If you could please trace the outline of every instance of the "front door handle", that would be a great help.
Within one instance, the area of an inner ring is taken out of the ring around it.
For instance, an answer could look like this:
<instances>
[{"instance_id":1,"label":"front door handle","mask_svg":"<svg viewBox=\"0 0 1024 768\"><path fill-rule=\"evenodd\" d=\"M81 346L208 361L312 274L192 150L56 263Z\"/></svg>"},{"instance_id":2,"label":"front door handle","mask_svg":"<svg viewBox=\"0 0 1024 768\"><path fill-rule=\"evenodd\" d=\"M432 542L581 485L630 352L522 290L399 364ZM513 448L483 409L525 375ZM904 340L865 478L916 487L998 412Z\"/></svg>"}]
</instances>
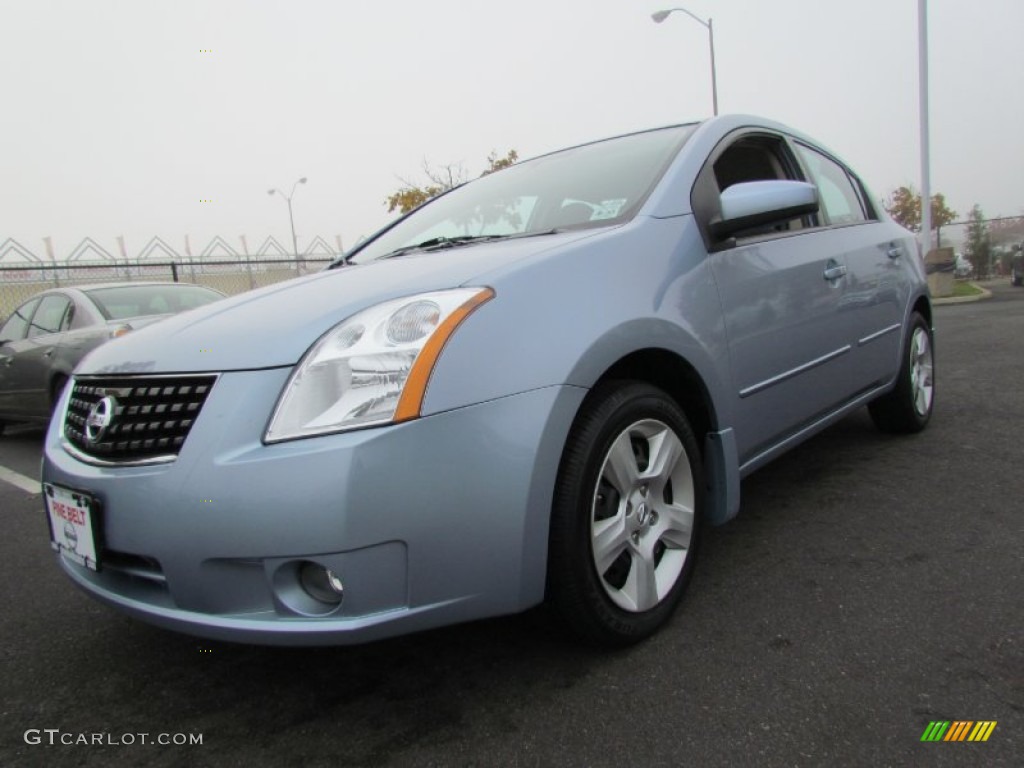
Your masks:
<instances>
[{"instance_id":1,"label":"front door handle","mask_svg":"<svg viewBox=\"0 0 1024 768\"><path fill-rule=\"evenodd\" d=\"M846 275L847 271L846 266L837 263L833 260L830 259L823 274L825 280L830 281L836 280Z\"/></svg>"}]
</instances>

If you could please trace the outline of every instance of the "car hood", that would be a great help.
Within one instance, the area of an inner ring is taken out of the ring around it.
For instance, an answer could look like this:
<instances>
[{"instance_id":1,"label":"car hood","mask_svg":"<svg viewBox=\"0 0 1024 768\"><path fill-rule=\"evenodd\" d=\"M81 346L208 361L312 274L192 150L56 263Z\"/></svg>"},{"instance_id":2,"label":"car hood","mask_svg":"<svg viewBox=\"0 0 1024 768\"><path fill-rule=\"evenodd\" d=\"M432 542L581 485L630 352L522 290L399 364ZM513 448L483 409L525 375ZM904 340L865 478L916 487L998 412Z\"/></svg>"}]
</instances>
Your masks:
<instances>
[{"instance_id":1,"label":"car hood","mask_svg":"<svg viewBox=\"0 0 1024 768\"><path fill-rule=\"evenodd\" d=\"M348 317L372 305L395 298L470 284L477 278L512 263L593 235L595 230L579 231L472 244L431 252L416 252L395 258L319 272L234 296L166 319L113 340L90 353L75 370L77 374L129 374L243 370L293 365L322 334Z\"/></svg>"}]
</instances>

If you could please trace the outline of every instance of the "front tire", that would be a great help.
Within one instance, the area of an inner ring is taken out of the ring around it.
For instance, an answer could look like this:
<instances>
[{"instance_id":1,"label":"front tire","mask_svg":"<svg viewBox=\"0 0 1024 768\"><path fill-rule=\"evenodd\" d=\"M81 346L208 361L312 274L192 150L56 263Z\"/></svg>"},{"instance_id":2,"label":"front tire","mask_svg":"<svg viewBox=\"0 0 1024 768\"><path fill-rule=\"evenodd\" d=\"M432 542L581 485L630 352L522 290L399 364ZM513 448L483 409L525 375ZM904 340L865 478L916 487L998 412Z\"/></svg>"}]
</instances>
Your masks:
<instances>
[{"instance_id":1,"label":"front tire","mask_svg":"<svg viewBox=\"0 0 1024 768\"><path fill-rule=\"evenodd\" d=\"M694 566L704 500L704 478L697 441L681 408L662 391L644 383L618 381L600 385L589 396L572 427L560 466L553 505L548 570L548 597L551 604L573 631L589 641L606 646L626 646L644 639L666 623L684 593Z\"/></svg>"},{"instance_id":2,"label":"front tire","mask_svg":"<svg viewBox=\"0 0 1024 768\"><path fill-rule=\"evenodd\" d=\"M884 432L897 433L916 433L924 429L930 419L934 402L934 370L933 337L930 327L921 315L915 312L911 317L906 345L896 387L890 392L869 404L869 412L876 426Z\"/></svg>"}]
</instances>

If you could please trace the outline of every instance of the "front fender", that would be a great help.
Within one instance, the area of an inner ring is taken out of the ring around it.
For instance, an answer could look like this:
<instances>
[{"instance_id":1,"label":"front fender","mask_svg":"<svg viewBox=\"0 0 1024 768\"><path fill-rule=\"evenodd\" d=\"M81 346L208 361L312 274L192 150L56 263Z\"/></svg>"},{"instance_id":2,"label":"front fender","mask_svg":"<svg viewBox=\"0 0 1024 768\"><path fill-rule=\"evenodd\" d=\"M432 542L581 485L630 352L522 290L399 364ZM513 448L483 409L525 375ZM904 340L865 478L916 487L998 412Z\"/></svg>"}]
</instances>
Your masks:
<instances>
[{"instance_id":1,"label":"front fender","mask_svg":"<svg viewBox=\"0 0 1024 768\"><path fill-rule=\"evenodd\" d=\"M566 378L570 385L591 388L617 363L633 353L648 351L661 351L670 353L694 370L705 388L701 394L709 400L707 404L712 417L711 426L716 429L719 423L729 424L731 412L727 398L721 395L729 390L722 378L728 376L727 361L727 349L722 345L709 349L697 342L688 330L661 318L642 318L628 322L609 330L591 344L580 356Z\"/></svg>"},{"instance_id":2,"label":"front fender","mask_svg":"<svg viewBox=\"0 0 1024 768\"><path fill-rule=\"evenodd\" d=\"M481 278L479 284L492 286L497 296L470 315L449 340L430 379L423 405L425 415L549 386L591 387L618 360L641 349L662 348L685 359L705 382L720 420L727 421L730 415L722 383L730 377L727 343L718 293L700 237L690 215L667 219L640 218L624 226L569 245L532 262Z\"/></svg>"}]
</instances>

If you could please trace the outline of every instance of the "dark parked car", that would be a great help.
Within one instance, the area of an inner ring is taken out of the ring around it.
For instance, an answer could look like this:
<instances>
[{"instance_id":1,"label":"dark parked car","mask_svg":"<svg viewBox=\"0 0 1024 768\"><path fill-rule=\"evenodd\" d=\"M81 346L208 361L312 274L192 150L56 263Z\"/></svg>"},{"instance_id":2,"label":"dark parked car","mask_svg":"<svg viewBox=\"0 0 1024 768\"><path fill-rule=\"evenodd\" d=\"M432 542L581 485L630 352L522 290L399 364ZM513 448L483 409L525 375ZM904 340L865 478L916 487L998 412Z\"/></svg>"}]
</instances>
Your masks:
<instances>
[{"instance_id":1,"label":"dark parked car","mask_svg":"<svg viewBox=\"0 0 1024 768\"><path fill-rule=\"evenodd\" d=\"M86 354L106 341L154 322L166 316L207 304L224 297L220 292L192 284L132 282L51 289L36 295L16 308L0 328L0 434L6 423L30 421L46 422L73 369Z\"/></svg>"},{"instance_id":2,"label":"dark parked car","mask_svg":"<svg viewBox=\"0 0 1024 768\"><path fill-rule=\"evenodd\" d=\"M1024 285L1024 252L1022 252L1022 246L1019 244L1015 246L1011 261L1011 281L1013 286L1019 287Z\"/></svg>"}]
</instances>

